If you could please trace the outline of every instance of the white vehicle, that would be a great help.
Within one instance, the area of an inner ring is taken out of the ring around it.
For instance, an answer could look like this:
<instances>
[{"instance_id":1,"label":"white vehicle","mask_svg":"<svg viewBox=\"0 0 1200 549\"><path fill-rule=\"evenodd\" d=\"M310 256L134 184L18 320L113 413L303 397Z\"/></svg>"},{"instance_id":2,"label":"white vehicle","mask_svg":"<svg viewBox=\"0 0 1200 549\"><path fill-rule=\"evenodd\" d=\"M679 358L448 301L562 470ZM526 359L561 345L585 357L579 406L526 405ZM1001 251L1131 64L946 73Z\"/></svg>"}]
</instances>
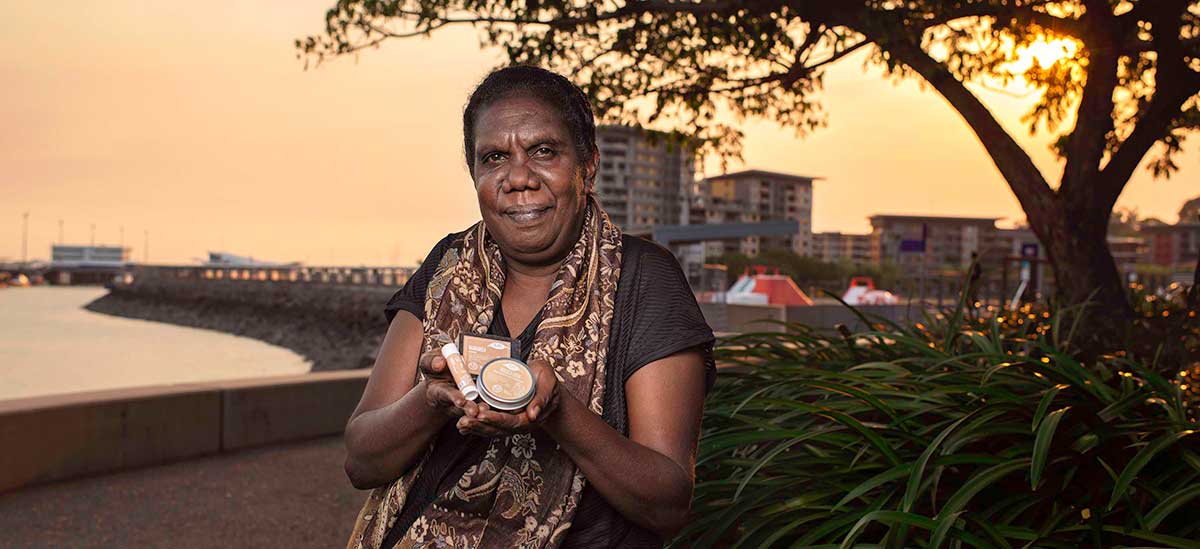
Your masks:
<instances>
[{"instance_id":1,"label":"white vehicle","mask_svg":"<svg viewBox=\"0 0 1200 549\"><path fill-rule=\"evenodd\" d=\"M875 289L873 280L869 277L853 277L847 290L841 298L849 305L892 305L900 303L900 298L888 291Z\"/></svg>"}]
</instances>

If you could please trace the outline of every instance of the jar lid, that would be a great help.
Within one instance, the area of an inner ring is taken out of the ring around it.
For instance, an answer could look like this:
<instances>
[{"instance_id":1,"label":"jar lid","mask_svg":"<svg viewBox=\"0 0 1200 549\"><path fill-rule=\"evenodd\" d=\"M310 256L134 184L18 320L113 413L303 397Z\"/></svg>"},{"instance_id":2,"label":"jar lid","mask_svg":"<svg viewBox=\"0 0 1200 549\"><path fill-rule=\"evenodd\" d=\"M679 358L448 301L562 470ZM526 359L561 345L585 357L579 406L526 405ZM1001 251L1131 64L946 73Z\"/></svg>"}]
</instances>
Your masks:
<instances>
[{"instance_id":1,"label":"jar lid","mask_svg":"<svg viewBox=\"0 0 1200 549\"><path fill-rule=\"evenodd\" d=\"M536 389L531 369L523 362L517 359L509 358L497 358L488 362L481 368L477 381L477 385L481 392L489 400L504 404L516 404L522 406L531 401Z\"/></svg>"}]
</instances>

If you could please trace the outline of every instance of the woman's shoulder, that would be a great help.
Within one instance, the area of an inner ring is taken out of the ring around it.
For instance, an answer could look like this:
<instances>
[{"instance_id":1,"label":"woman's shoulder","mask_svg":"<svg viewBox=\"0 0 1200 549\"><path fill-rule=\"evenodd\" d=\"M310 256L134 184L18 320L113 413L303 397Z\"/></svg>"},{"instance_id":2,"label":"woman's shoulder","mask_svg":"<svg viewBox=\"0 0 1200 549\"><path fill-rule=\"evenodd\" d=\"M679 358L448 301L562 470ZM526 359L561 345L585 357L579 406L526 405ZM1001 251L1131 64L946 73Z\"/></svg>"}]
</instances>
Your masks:
<instances>
[{"instance_id":1,"label":"woman's shoulder","mask_svg":"<svg viewBox=\"0 0 1200 549\"><path fill-rule=\"evenodd\" d=\"M659 244L644 238L626 235L623 244L624 254L621 281L630 285L624 290L619 288L618 309L613 323L620 326L620 338L626 347L619 354L623 379L628 380L631 375L646 364L687 349L699 349L703 356L706 378L710 384L714 373L712 354L713 334L679 263L670 251Z\"/></svg>"},{"instance_id":2,"label":"woman's shoulder","mask_svg":"<svg viewBox=\"0 0 1200 549\"><path fill-rule=\"evenodd\" d=\"M643 237L626 234L622 236L623 257L622 268L635 272L641 277L651 277L657 279L668 275L673 282L683 281L686 285L686 279L676 258L672 252L658 243Z\"/></svg>"},{"instance_id":3,"label":"woman's shoulder","mask_svg":"<svg viewBox=\"0 0 1200 549\"><path fill-rule=\"evenodd\" d=\"M617 292L625 294L620 312L631 314L636 331L649 330L657 331L674 329L712 334L704 319L689 283L679 263L671 252L659 244L644 238L633 236L625 236L624 247L623 270Z\"/></svg>"}]
</instances>

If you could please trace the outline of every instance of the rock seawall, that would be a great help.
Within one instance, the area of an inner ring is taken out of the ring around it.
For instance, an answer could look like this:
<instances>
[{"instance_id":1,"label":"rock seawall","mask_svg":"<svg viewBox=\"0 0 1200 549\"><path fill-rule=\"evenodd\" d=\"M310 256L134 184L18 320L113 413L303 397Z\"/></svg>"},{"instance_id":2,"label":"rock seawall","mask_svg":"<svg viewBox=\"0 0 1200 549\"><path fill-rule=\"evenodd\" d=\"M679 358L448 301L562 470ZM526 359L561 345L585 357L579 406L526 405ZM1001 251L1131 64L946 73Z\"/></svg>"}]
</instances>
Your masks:
<instances>
[{"instance_id":1,"label":"rock seawall","mask_svg":"<svg viewBox=\"0 0 1200 549\"><path fill-rule=\"evenodd\" d=\"M202 280L156 276L138 276L132 283L111 288L110 293L86 305L86 309L99 313L213 330L251 338L293 350L312 362L312 371L320 371L370 367L387 327L382 307L398 287L337 285L294 282L272 282L245 280Z\"/></svg>"}]
</instances>

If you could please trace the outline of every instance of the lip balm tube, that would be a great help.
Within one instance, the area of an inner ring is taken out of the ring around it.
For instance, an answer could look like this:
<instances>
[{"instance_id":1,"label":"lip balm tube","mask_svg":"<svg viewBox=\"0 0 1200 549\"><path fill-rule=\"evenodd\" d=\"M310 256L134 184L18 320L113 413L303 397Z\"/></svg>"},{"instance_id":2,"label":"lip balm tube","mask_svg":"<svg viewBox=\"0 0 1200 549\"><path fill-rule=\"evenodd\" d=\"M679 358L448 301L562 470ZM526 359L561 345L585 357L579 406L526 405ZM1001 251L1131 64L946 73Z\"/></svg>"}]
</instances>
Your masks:
<instances>
[{"instance_id":1,"label":"lip balm tube","mask_svg":"<svg viewBox=\"0 0 1200 549\"><path fill-rule=\"evenodd\" d=\"M476 400L479 394L471 375L468 371L463 357L454 343L447 343L442 347L441 352L446 361L451 374L457 386L467 400Z\"/></svg>"}]
</instances>

